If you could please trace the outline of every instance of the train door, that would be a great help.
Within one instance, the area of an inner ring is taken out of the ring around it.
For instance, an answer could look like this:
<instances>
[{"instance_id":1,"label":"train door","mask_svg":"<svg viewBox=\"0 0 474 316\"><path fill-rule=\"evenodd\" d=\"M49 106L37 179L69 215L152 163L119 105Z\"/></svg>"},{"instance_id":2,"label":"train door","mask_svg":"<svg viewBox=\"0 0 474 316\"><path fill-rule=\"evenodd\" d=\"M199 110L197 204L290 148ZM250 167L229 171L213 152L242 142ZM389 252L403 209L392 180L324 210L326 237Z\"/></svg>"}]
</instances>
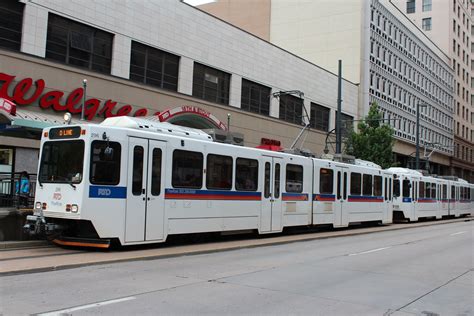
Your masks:
<instances>
[{"instance_id":1,"label":"train door","mask_svg":"<svg viewBox=\"0 0 474 316\"><path fill-rule=\"evenodd\" d=\"M333 222L334 227L340 226L344 226L348 225L349 217L347 205L347 173L348 167L335 167L336 177L336 199L334 205L334 224Z\"/></svg>"},{"instance_id":2,"label":"train door","mask_svg":"<svg viewBox=\"0 0 474 316\"><path fill-rule=\"evenodd\" d=\"M383 174L382 180L383 182L383 191L380 193L383 193L383 197L384 205L383 209L384 215L384 221L382 222L392 222L393 220L393 204L391 200L391 197L389 193L389 182L391 178L392 174Z\"/></svg>"},{"instance_id":3,"label":"train door","mask_svg":"<svg viewBox=\"0 0 474 316\"><path fill-rule=\"evenodd\" d=\"M260 220L260 232L276 232L282 230L282 205L281 190L282 168L282 158L263 156L262 159L264 166L264 180L263 185L264 187L262 201L262 206Z\"/></svg>"},{"instance_id":4,"label":"train door","mask_svg":"<svg viewBox=\"0 0 474 316\"><path fill-rule=\"evenodd\" d=\"M165 166L162 157L166 147L166 143L152 140L130 137L129 142L127 201L125 232L125 242L132 242L150 240L162 240L164 236L164 200L163 177L161 177L161 173Z\"/></svg>"}]
</instances>

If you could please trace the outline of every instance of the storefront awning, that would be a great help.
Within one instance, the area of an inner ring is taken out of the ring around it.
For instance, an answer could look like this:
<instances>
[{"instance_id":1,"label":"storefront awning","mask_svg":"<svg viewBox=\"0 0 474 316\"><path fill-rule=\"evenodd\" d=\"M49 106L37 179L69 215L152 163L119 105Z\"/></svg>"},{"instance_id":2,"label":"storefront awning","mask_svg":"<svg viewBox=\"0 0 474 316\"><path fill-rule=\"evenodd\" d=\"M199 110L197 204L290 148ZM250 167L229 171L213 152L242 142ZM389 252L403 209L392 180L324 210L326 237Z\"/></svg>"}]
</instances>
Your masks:
<instances>
[{"instance_id":1,"label":"storefront awning","mask_svg":"<svg viewBox=\"0 0 474 316\"><path fill-rule=\"evenodd\" d=\"M36 111L22 109L18 109L14 103L8 100L0 98L0 136L7 136L34 139L40 139L41 135L42 129L53 126L58 126L66 124L61 116L50 114L41 113ZM85 122L77 120L72 120L71 124L85 123Z\"/></svg>"}]
</instances>

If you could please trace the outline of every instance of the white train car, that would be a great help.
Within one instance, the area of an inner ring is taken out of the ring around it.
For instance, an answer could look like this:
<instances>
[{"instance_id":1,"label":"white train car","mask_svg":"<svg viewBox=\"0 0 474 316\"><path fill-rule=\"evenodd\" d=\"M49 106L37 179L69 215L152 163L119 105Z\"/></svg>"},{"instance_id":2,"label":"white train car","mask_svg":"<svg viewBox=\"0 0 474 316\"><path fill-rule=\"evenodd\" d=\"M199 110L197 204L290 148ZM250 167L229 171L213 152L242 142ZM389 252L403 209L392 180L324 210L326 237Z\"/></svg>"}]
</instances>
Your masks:
<instances>
[{"instance_id":1,"label":"white train car","mask_svg":"<svg viewBox=\"0 0 474 316\"><path fill-rule=\"evenodd\" d=\"M456 180L450 180L449 183L450 194L449 199L449 208L451 214L457 216L470 215L474 215L474 185L469 183L461 178Z\"/></svg>"},{"instance_id":2,"label":"white train car","mask_svg":"<svg viewBox=\"0 0 474 316\"><path fill-rule=\"evenodd\" d=\"M55 241L62 245L106 247L114 240L124 245L164 242L171 234L256 230L261 234L281 232L285 227L327 224L342 227L354 222L373 221L391 223L391 173L377 168L345 164L295 155L213 142L210 136L200 131L140 118L118 117L106 119L101 125L85 125L45 129L42 139L34 215L29 217L26 228L36 232L41 229L56 234Z\"/></svg>"},{"instance_id":3,"label":"white train car","mask_svg":"<svg viewBox=\"0 0 474 316\"><path fill-rule=\"evenodd\" d=\"M392 223L392 199L391 197L392 173L375 167L358 165L354 165L330 161L315 159L314 168L313 183L313 224L333 224L334 227L347 227L350 223L355 223L373 221L379 221L383 223Z\"/></svg>"},{"instance_id":4,"label":"white train car","mask_svg":"<svg viewBox=\"0 0 474 316\"><path fill-rule=\"evenodd\" d=\"M388 170L394 173L393 211L395 219L406 219L410 221L416 221L422 218L434 218L439 219L443 217L452 216L458 217L472 214L473 210L473 205L471 191L472 185L463 180L451 180L428 176L423 176L420 172L403 168L389 168Z\"/></svg>"}]
</instances>

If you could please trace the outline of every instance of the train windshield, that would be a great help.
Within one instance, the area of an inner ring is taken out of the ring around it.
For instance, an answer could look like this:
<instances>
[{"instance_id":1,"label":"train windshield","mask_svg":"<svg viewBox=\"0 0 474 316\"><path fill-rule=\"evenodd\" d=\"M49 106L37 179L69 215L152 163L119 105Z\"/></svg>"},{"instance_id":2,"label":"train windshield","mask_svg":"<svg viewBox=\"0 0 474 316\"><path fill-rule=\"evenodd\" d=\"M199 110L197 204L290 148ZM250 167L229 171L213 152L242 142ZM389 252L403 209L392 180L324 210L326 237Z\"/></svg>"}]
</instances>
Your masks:
<instances>
[{"instance_id":1,"label":"train windshield","mask_svg":"<svg viewBox=\"0 0 474 316\"><path fill-rule=\"evenodd\" d=\"M40 183L68 183L72 184L81 182L83 177L84 153L84 141L80 140L75 140L73 141L52 141L44 143L43 148L38 179Z\"/></svg>"}]
</instances>

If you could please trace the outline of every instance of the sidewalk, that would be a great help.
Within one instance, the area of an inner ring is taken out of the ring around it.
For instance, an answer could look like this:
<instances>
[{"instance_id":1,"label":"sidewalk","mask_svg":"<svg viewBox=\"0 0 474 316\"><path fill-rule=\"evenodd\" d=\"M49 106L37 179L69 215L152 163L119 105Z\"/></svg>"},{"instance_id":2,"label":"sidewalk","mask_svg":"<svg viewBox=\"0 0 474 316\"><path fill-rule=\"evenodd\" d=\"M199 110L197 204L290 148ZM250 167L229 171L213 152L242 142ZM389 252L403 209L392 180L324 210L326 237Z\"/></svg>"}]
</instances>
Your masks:
<instances>
[{"instance_id":1,"label":"sidewalk","mask_svg":"<svg viewBox=\"0 0 474 316\"><path fill-rule=\"evenodd\" d=\"M1 241L0 244L0 251L4 249L15 249L34 248L43 247L49 245L49 243L45 240L28 240L26 241Z\"/></svg>"}]
</instances>

